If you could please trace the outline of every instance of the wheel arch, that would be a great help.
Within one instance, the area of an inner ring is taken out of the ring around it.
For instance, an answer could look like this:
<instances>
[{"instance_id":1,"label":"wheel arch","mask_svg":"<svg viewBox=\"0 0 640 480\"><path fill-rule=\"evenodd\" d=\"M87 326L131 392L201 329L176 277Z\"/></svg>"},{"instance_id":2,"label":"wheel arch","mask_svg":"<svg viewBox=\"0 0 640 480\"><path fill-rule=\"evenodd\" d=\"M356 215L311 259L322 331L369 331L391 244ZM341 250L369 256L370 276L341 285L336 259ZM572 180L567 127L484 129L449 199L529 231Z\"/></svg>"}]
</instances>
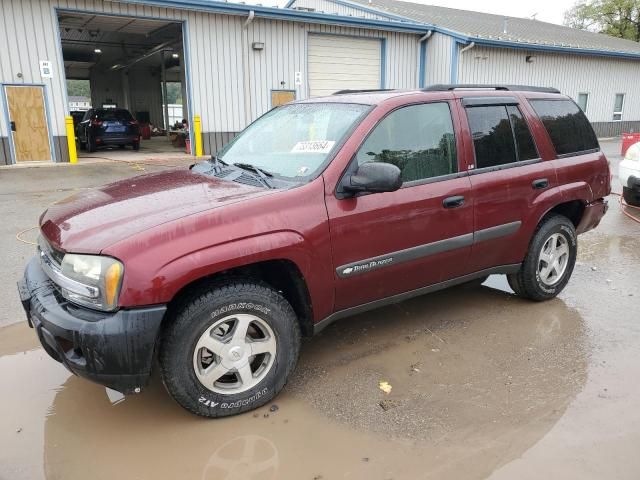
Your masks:
<instances>
[{"instance_id":1,"label":"wheel arch","mask_svg":"<svg viewBox=\"0 0 640 480\"><path fill-rule=\"evenodd\" d=\"M162 326L163 330L187 299L206 289L215 288L215 286L226 281L239 280L251 281L267 285L282 294L285 299L290 303L296 315L303 336L313 336L313 305L306 279L298 265L292 260L284 258L277 258L247 264L212 273L196 279L182 286L168 303L168 309Z\"/></svg>"}]
</instances>

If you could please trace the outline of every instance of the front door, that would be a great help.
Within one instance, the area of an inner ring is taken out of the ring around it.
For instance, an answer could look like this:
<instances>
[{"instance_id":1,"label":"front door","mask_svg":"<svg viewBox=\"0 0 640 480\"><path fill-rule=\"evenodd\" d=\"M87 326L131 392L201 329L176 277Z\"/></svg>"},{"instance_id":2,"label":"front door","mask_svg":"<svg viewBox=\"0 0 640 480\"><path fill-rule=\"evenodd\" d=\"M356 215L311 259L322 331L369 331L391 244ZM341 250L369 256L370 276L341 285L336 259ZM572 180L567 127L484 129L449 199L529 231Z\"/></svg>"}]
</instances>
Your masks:
<instances>
[{"instance_id":1,"label":"front door","mask_svg":"<svg viewBox=\"0 0 640 480\"><path fill-rule=\"evenodd\" d=\"M473 212L470 182L466 172L460 173L457 154L458 150L449 103L445 101L405 106L391 112L377 124L357 152L350 170L369 161L391 163L399 167L402 173L403 187L395 192L374 193L339 199L332 193L326 196L336 279L335 309L340 310L430 285L446 279L464 274L471 248L473 233Z\"/></svg>"},{"instance_id":2,"label":"front door","mask_svg":"<svg viewBox=\"0 0 640 480\"><path fill-rule=\"evenodd\" d=\"M44 93L44 86L24 86L5 86L5 91L8 107L13 148L16 162L41 161L52 161Z\"/></svg>"}]
</instances>

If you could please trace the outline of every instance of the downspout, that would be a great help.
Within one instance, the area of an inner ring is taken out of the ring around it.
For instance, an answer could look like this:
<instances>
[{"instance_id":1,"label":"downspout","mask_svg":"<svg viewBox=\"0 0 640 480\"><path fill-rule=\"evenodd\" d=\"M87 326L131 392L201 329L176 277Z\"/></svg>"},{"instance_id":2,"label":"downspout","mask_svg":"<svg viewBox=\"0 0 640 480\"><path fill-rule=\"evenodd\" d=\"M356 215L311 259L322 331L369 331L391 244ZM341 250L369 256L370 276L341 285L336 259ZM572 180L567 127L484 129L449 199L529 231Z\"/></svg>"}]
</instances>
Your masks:
<instances>
[{"instance_id":1,"label":"downspout","mask_svg":"<svg viewBox=\"0 0 640 480\"><path fill-rule=\"evenodd\" d=\"M458 82L459 60L459 56L466 51L474 48L476 44L473 41L461 49L457 50L458 44L457 46L457 41L452 44L453 50L451 69L451 84L457 84Z\"/></svg>"},{"instance_id":2,"label":"downspout","mask_svg":"<svg viewBox=\"0 0 640 480\"><path fill-rule=\"evenodd\" d=\"M471 42L471 43L467 45L463 48L460 50L459 54L461 54L468 50L469 50L475 47L475 42Z\"/></svg>"},{"instance_id":3,"label":"downspout","mask_svg":"<svg viewBox=\"0 0 640 480\"><path fill-rule=\"evenodd\" d=\"M429 30L426 34L419 38L418 42L420 46L419 51L420 58L419 59L419 88L424 88L425 86L426 55L426 45L427 41L433 34L433 30Z\"/></svg>"},{"instance_id":4,"label":"downspout","mask_svg":"<svg viewBox=\"0 0 640 480\"><path fill-rule=\"evenodd\" d=\"M248 28L255 18L255 10L250 10L249 14L244 23L241 34L242 71L243 79L242 79L244 95L244 117L240 131L249 123L251 116L251 104L252 100L250 86L250 64L248 46Z\"/></svg>"},{"instance_id":5,"label":"downspout","mask_svg":"<svg viewBox=\"0 0 640 480\"><path fill-rule=\"evenodd\" d=\"M249 14L243 25L244 30L245 29L251 24L255 17L255 12L254 10L250 10Z\"/></svg>"}]
</instances>

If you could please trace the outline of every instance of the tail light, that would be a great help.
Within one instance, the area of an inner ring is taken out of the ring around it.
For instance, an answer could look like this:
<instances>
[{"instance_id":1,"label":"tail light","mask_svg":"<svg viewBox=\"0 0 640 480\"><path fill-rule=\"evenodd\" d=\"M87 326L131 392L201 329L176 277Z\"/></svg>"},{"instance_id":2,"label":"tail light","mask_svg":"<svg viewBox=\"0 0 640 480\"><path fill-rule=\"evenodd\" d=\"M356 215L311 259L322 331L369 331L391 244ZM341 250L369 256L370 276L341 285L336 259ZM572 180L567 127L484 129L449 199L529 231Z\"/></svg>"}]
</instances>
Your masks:
<instances>
[{"instance_id":1,"label":"tail light","mask_svg":"<svg viewBox=\"0 0 640 480\"><path fill-rule=\"evenodd\" d=\"M133 125L138 125L139 122L136 120L132 120L128 122L130 123L128 124Z\"/></svg>"},{"instance_id":2,"label":"tail light","mask_svg":"<svg viewBox=\"0 0 640 480\"><path fill-rule=\"evenodd\" d=\"M101 120L97 120L93 119L91 123L92 126L102 126L103 122Z\"/></svg>"}]
</instances>

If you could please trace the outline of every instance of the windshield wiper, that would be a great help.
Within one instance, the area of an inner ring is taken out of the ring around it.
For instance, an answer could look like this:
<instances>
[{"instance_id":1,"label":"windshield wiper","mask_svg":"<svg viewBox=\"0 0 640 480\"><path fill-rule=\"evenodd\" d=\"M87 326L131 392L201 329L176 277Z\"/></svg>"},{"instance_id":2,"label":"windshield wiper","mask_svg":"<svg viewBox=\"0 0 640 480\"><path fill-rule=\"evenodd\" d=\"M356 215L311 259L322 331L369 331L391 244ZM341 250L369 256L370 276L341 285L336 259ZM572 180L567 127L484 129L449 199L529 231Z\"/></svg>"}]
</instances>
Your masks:
<instances>
[{"instance_id":1,"label":"windshield wiper","mask_svg":"<svg viewBox=\"0 0 640 480\"><path fill-rule=\"evenodd\" d=\"M228 166L228 164L221 159L221 158L216 155L212 155L209 161L213 166L214 168L214 173L219 173L222 169L223 166Z\"/></svg>"},{"instance_id":2,"label":"windshield wiper","mask_svg":"<svg viewBox=\"0 0 640 480\"><path fill-rule=\"evenodd\" d=\"M261 168L251 164L245 163L234 163L233 165L244 170L254 171L258 176L261 180L264 185L271 189L275 188L270 181L268 177L273 177L273 174Z\"/></svg>"}]
</instances>

